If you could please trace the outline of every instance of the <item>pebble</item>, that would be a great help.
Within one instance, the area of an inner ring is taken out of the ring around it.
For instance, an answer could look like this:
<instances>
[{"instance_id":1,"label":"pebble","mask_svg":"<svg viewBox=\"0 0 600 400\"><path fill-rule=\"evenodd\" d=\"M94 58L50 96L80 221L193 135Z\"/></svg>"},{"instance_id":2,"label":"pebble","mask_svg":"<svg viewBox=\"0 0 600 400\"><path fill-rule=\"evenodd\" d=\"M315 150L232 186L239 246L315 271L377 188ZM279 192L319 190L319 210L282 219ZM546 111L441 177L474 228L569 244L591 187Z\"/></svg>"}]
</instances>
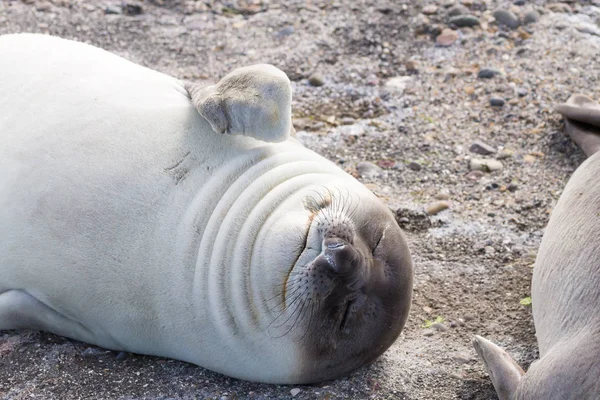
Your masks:
<instances>
[{"instance_id":1,"label":"pebble","mask_svg":"<svg viewBox=\"0 0 600 400\"><path fill-rule=\"evenodd\" d=\"M480 25L480 23L479 19L475 16L468 14L464 15L460 15L453 17L450 18L449 23L458 27L471 27L475 26Z\"/></svg>"},{"instance_id":2,"label":"pebble","mask_svg":"<svg viewBox=\"0 0 600 400\"><path fill-rule=\"evenodd\" d=\"M423 336L428 337L433 336L435 333L436 332L432 329L425 329L423 332Z\"/></svg>"},{"instance_id":3,"label":"pebble","mask_svg":"<svg viewBox=\"0 0 600 400\"><path fill-rule=\"evenodd\" d=\"M438 200L449 200L450 198L450 194L448 190L446 189L442 189L440 192L435 195L435 198Z\"/></svg>"},{"instance_id":4,"label":"pebble","mask_svg":"<svg viewBox=\"0 0 600 400\"><path fill-rule=\"evenodd\" d=\"M585 33L596 36L600 36L600 29L594 25L585 23L586 24L580 24L574 27L580 32Z\"/></svg>"},{"instance_id":5,"label":"pebble","mask_svg":"<svg viewBox=\"0 0 600 400\"><path fill-rule=\"evenodd\" d=\"M530 9L523 13L522 20L524 25L535 23L539 21L540 15L537 11L533 9Z\"/></svg>"},{"instance_id":6,"label":"pebble","mask_svg":"<svg viewBox=\"0 0 600 400\"><path fill-rule=\"evenodd\" d=\"M493 14L493 16L499 24L504 25L512 29L517 29L520 25L520 20L515 14L510 11L502 9L497 9Z\"/></svg>"},{"instance_id":7,"label":"pebble","mask_svg":"<svg viewBox=\"0 0 600 400\"><path fill-rule=\"evenodd\" d=\"M506 159L511 158L514 156L514 152L512 150L508 149L502 149L499 153L497 157L499 159Z\"/></svg>"},{"instance_id":8,"label":"pebble","mask_svg":"<svg viewBox=\"0 0 600 400\"><path fill-rule=\"evenodd\" d=\"M103 355L103 351L95 348L88 347L81 353L84 358L92 358L100 356L102 353Z\"/></svg>"},{"instance_id":9,"label":"pebble","mask_svg":"<svg viewBox=\"0 0 600 400\"><path fill-rule=\"evenodd\" d=\"M317 72L311 74L308 79L309 84L316 87L323 86L325 83L325 79L323 75Z\"/></svg>"},{"instance_id":10,"label":"pebble","mask_svg":"<svg viewBox=\"0 0 600 400\"><path fill-rule=\"evenodd\" d=\"M408 60L410 61L406 61L405 65L407 72L417 72L418 70L418 65L417 61L413 60Z\"/></svg>"},{"instance_id":11,"label":"pebble","mask_svg":"<svg viewBox=\"0 0 600 400\"><path fill-rule=\"evenodd\" d=\"M137 4L129 3L124 3L122 6L122 10L123 14L130 16L135 16L139 15L143 13L143 9L141 5Z\"/></svg>"},{"instance_id":12,"label":"pebble","mask_svg":"<svg viewBox=\"0 0 600 400\"><path fill-rule=\"evenodd\" d=\"M489 255L493 255L495 253L495 249L491 246L485 246L484 249L485 254Z\"/></svg>"},{"instance_id":13,"label":"pebble","mask_svg":"<svg viewBox=\"0 0 600 400\"><path fill-rule=\"evenodd\" d=\"M508 191L514 193L518 188L518 186L516 184L512 183L508 185L507 188Z\"/></svg>"},{"instance_id":14,"label":"pebble","mask_svg":"<svg viewBox=\"0 0 600 400\"><path fill-rule=\"evenodd\" d=\"M385 84L385 88L391 89L395 92L399 94L402 94L411 80L412 78L409 76L397 76L399 77L394 77L389 79Z\"/></svg>"},{"instance_id":15,"label":"pebble","mask_svg":"<svg viewBox=\"0 0 600 400\"><path fill-rule=\"evenodd\" d=\"M438 7L435 5L431 4L424 7L422 11L423 14L430 15L436 14L438 10Z\"/></svg>"},{"instance_id":16,"label":"pebble","mask_svg":"<svg viewBox=\"0 0 600 400\"><path fill-rule=\"evenodd\" d=\"M294 388L290 390L290 393L292 396L293 397L297 396L301 391L302 390L298 388Z\"/></svg>"},{"instance_id":17,"label":"pebble","mask_svg":"<svg viewBox=\"0 0 600 400\"><path fill-rule=\"evenodd\" d=\"M494 77L495 76L500 74L500 71L496 69L492 68L482 68L478 73L478 78L481 79L490 79Z\"/></svg>"},{"instance_id":18,"label":"pebble","mask_svg":"<svg viewBox=\"0 0 600 400\"><path fill-rule=\"evenodd\" d=\"M457 41L459 37L457 32L451 29L445 28L441 33L436 39L436 44L439 46L444 47L448 47L452 45Z\"/></svg>"},{"instance_id":19,"label":"pebble","mask_svg":"<svg viewBox=\"0 0 600 400\"><path fill-rule=\"evenodd\" d=\"M359 162L356 168L359 174L362 178L373 178L381 175L381 171L382 172L381 168L376 165L372 163L367 161Z\"/></svg>"},{"instance_id":20,"label":"pebble","mask_svg":"<svg viewBox=\"0 0 600 400\"><path fill-rule=\"evenodd\" d=\"M437 201L430 204L425 208L426 213L430 215L435 215L446 209L450 208L450 203L451 202L442 200L443 201Z\"/></svg>"},{"instance_id":21,"label":"pebble","mask_svg":"<svg viewBox=\"0 0 600 400\"><path fill-rule=\"evenodd\" d=\"M497 97L494 97L490 98L490 105L493 107L500 107L504 106L505 102L505 100L501 98Z\"/></svg>"},{"instance_id":22,"label":"pebble","mask_svg":"<svg viewBox=\"0 0 600 400\"><path fill-rule=\"evenodd\" d=\"M503 169L503 164L499 161L492 159L477 159L475 158L470 160L470 170L473 171L491 172L498 171Z\"/></svg>"},{"instance_id":23,"label":"pebble","mask_svg":"<svg viewBox=\"0 0 600 400\"><path fill-rule=\"evenodd\" d=\"M520 97L524 97L528 95L528 90L525 88L522 87L517 89L517 95Z\"/></svg>"},{"instance_id":24,"label":"pebble","mask_svg":"<svg viewBox=\"0 0 600 400\"><path fill-rule=\"evenodd\" d=\"M121 9L117 7L111 6L107 6L104 11L105 14L108 15L114 15L121 14Z\"/></svg>"},{"instance_id":25,"label":"pebble","mask_svg":"<svg viewBox=\"0 0 600 400\"><path fill-rule=\"evenodd\" d=\"M423 168L422 167L419 163L412 161L408 163L407 167L412 170L415 171L419 171Z\"/></svg>"},{"instance_id":26,"label":"pebble","mask_svg":"<svg viewBox=\"0 0 600 400\"><path fill-rule=\"evenodd\" d=\"M452 17L456 16L469 14L470 12L468 8L462 5L455 5L448 10L447 15L448 17Z\"/></svg>"},{"instance_id":27,"label":"pebble","mask_svg":"<svg viewBox=\"0 0 600 400\"><path fill-rule=\"evenodd\" d=\"M443 332L448 331L449 328L444 324L439 322L431 325L431 327L438 331Z\"/></svg>"},{"instance_id":28,"label":"pebble","mask_svg":"<svg viewBox=\"0 0 600 400\"><path fill-rule=\"evenodd\" d=\"M566 4L562 3L551 3L553 4L548 4L547 7L549 9L553 12L562 13L566 13L571 14L572 10L570 6Z\"/></svg>"},{"instance_id":29,"label":"pebble","mask_svg":"<svg viewBox=\"0 0 600 400\"><path fill-rule=\"evenodd\" d=\"M487 143L480 141L477 141L473 142L469 149L471 152L482 155L488 155L496 153L496 149L492 146L487 144Z\"/></svg>"},{"instance_id":30,"label":"pebble","mask_svg":"<svg viewBox=\"0 0 600 400\"><path fill-rule=\"evenodd\" d=\"M127 359L128 357L128 356L127 352L120 351L116 356L116 360L119 361L123 361Z\"/></svg>"}]
</instances>

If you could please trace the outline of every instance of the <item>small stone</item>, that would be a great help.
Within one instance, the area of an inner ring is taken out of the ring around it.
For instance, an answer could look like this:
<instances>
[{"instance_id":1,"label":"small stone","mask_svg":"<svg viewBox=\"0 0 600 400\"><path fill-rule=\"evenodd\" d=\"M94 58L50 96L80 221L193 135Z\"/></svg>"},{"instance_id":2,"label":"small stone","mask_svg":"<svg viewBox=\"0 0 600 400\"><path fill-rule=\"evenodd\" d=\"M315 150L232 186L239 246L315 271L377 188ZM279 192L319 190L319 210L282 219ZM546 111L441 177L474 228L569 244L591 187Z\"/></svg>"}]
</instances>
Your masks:
<instances>
[{"instance_id":1,"label":"small stone","mask_svg":"<svg viewBox=\"0 0 600 400\"><path fill-rule=\"evenodd\" d=\"M490 79L496 76L496 75L500 75L500 71L496 69L492 68L482 68L478 73L478 78L481 79Z\"/></svg>"},{"instance_id":2,"label":"small stone","mask_svg":"<svg viewBox=\"0 0 600 400\"><path fill-rule=\"evenodd\" d=\"M475 16L468 14L464 15L459 15L454 17L450 17L449 24L454 25L458 27L473 27L479 25L480 25L480 23L479 19Z\"/></svg>"},{"instance_id":3,"label":"small stone","mask_svg":"<svg viewBox=\"0 0 600 400\"><path fill-rule=\"evenodd\" d=\"M41 1L43 2L39 2L36 6L36 10L42 12L46 12L51 11L52 7L52 4L46 1Z\"/></svg>"},{"instance_id":4,"label":"small stone","mask_svg":"<svg viewBox=\"0 0 600 400\"><path fill-rule=\"evenodd\" d=\"M491 246L485 246L484 249L485 254L490 255L494 254L495 253L495 249Z\"/></svg>"},{"instance_id":5,"label":"small stone","mask_svg":"<svg viewBox=\"0 0 600 400\"><path fill-rule=\"evenodd\" d=\"M510 11L502 9L497 9L493 14L494 17L498 23L498 24L507 26L511 29L517 29L520 25L520 20L515 14Z\"/></svg>"},{"instance_id":6,"label":"small stone","mask_svg":"<svg viewBox=\"0 0 600 400\"><path fill-rule=\"evenodd\" d=\"M517 6L521 6L525 5L526 1L527 0L516 0L512 3Z\"/></svg>"},{"instance_id":7,"label":"small stone","mask_svg":"<svg viewBox=\"0 0 600 400\"><path fill-rule=\"evenodd\" d=\"M381 168L376 165L372 163L367 161L363 161L358 164L356 168L359 174L362 178L373 178L381 175L382 170L381 169Z\"/></svg>"},{"instance_id":8,"label":"small stone","mask_svg":"<svg viewBox=\"0 0 600 400\"><path fill-rule=\"evenodd\" d=\"M126 352L120 351L116 356L116 360L119 361L123 361L127 359L128 358L128 354Z\"/></svg>"},{"instance_id":9,"label":"small stone","mask_svg":"<svg viewBox=\"0 0 600 400\"><path fill-rule=\"evenodd\" d=\"M566 4L562 3L554 3L552 4L548 4L547 7L549 9L553 12L560 13L567 13L571 15L572 11L571 7Z\"/></svg>"},{"instance_id":10,"label":"small stone","mask_svg":"<svg viewBox=\"0 0 600 400\"><path fill-rule=\"evenodd\" d=\"M490 105L493 107L503 107L505 103L505 100L501 98L497 97L493 97L491 98L490 99Z\"/></svg>"},{"instance_id":11,"label":"small stone","mask_svg":"<svg viewBox=\"0 0 600 400\"><path fill-rule=\"evenodd\" d=\"M432 15L437 13L438 9L439 8L435 5L432 4L425 6L422 11L423 14L428 15Z\"/></svg>"},{"instance_id":12,"label":"small stone","mask_svg":"<svg viewBox=\"0 0 600 400\"><path fill-rule=\"evenodd\" d=\"M389 79L385 84L385 87L392 90L398 94L402 94L411 80L412 78L409 76L397 76L399 77L394 77Z\"/></svg>"},{"instance_id":13,"label":"small stone","mask_svg":"<svg viewBox=\"0 0 600 400\"><path fill-rule=\"evenodd\" d=\"M600 29L594 25L586 23L583 23L576 26L575 27L579 32L588 34L596 36L600 36Z\"/></svg>"},{"instance_id":14,"label":"small stone","mask_svg":"<svg viewBox=\"0 0 600 400\"><path fill-rule=\"evenodd\" d=\"M528 95L528 90L525 88L521 87L517 89L517 95L520 97L524 97Z\"/></svg>"},{"instance_id":15,"label":"small stone","mask_svg":"<svg viewBox=\"0 0 600 400\"><path fill-rule=\"evenodd\" d=\"M143 9L141 5L132 3L124 3L122 6L122 10L123 14L130 16L135 16L139 15L143 13Z\"/></svg>"},{"instance_id":16,"label":"small stone","mask_svg":"<svg viewBox=\"0 0 600 400\"><path fill-rule=\"evenodd\" d=\"M94 348L88 347L81 353L84 358L94 358L100 356L103 352L104 351Z\"/></svg>"},{"instance_id":17,"label":"small stone","mask_svg":"<svg viewBox=\"0 0 600 400\"><path fill-rule=\"evenodd\" d=\"M524 25L535 23L539 21L540 15L535 9L530 9L526 11L525 11L522 16L522 20Z\"/></svg>"},{"instance_id":18,"label":"small stone","mask_svg":"<svg viewBox=\"0 0 600 400\"><path fill-rule=\"evenodd\" d=\"M536 157L532 155L528 154L523 157L524 162L531 164L535 162L536 161Z\"/></svg>"},{"instance_id":19,"label":"small stone","mask_svg":"<svg viewBox=\"0 0 600 400\"><path fill-rule=\"evenodd\" d=\"M323 86L325 83L325 79L323 75L317 72L311 74L308 79L309 84L316 87Z\"/></svg>"},{"instance_id":20,"label":"small stone","mask_svg":"<svg viewBox=\"0 0 600 400\"><path fill-rule=\"evenodd\" d=\"M464 88L465 93L468 95L473 95L475 92L475 87L473 86L468 86Z\"/></svg>"},{"instance_id":21,"label":"small stone","mask_svg":"<svg viewBox=\"0 0 600 400\"><path fill-rule=\"evenodd\" d=\"M406 70L409 72L417 72L418 70L418 64L417 62L413 60L410 60L405 63Z\"/></svg>"},{"instance_id":22,"label":"small stone","mask_svg":"<svg viewBox=\"0 0 600 400\"><path fill-rule=\"evenodd\" d=\"M430 337L434 335L435 333L436 332L432 329L425 329L423 332L423 336L428 337Z\"/></svg>"},{"instance_id":23,"label":"small stone","mask_svg":"<svg viewBox=\"0 0 600 400\"><path fill-rule=\"evenodd\" d=\"M422 167L419 163L412 161L406 166L410 169L417 172L421 170L422 168Z\"/></svg>"},{"instance_id":24,"label":"small stone","mask_svg":"<svg viewBox=\"0 0 600 400\"><path fill-rule=\"evenodd\" d=\"M444 324L439 322L431 325L431 327L438 331L443 332L448 331L449 328Z\"/></svg>"},{"instance_id":25,"label":"small stone","mask_svg":"<svg viewBox=\"0 0 600 400\"><path fill-rule=\"evenodd\" d=\"M425 211L430 215L435 215L446 209L450 208L450 202L441 200L443 201L439 201L429 204L425 209Z\"/></svg>"},{"instance_id":26,"label":"small stone","mask_svg":"<svg viewBox=\"0 0 600 400\"><path fill-rule=\"evenodd\" d=\"M488 155L496 153L496 149L492 146L485 143L481 141L476 141L474 142L473 142L469 149L471 152L482 155Z\"/></svg>"},{"instance_id":27,"label":"small stone","mask_svg":"<svg viewBox=\"0 0 600 400\"><path fill-rule=\"evenodd\" d=\"M507 188L508 191L514 193L518 188L518 186L516 184L512 183L508 185Z\"/></svg>"},{"instance_id":28,"label":"small stone","mask_svg":"<svg viewBox=\"0 0 600 400\"><path fill-rule=\"evenodd\" d=\"M514 152L512 150L508 149L503 149L498 153L497 158L500 159L506 159L511 158L514 156Z\"/></svg>"},{"instance_id":29,"label":"small stone","mask_svg":"<svg viewBox=\"0 0 600 400\"><path fill-rule=\"evenodd\" d=\"M452 17L456 16L469 14L470 12L468 8L462 5L455 5L448 10L447 15L448 17Z\"/></svg>"},{"instance_id":30,"label":"small stone","mask_svg":"<svg viewBox=\"0 0 600 400\"><path fill-rule=\"evenodd\" d=\"M428 313L429 315L433 310L432 308L427 306L423 306L422 308L424 312Z\"/></svg>"},{"instance_id":31,"label":"small stone","mask_svg":"<svg viewBox=\"0 0 600 400\"><path fill-rule=\"evenodd\" d=\"M294 388L290 390L290 393L292 396L293 397L297 396L301 391L302 390L298 388Z\"/></svg>"},{"instance_id":32,"label":"small stone","mask_svg":"<svg viewBox=\"0 0 600 400\"><path fill-rule=\"evenodd\" d=\"M481 178L484 174L482 171L476 170L472 170L474 171L470 171L466 176L466 178L472 181L476 181Z\"/></svg>"},{"instance_id":33,"label":"small stone","mask_svg":"<svg viewBox=\"0 0 600 400\"><path fill-rule=\"evenodd\" d=\"M426 34L430 32L431 27L431 23L428 17L423 14L418 14L417 16L412 19L412 24L415 28L415 33L418 34Z\"/></svg>"},{"instance_id":34,"label":"small stone","mask_svg":"<svg viewBox=\"0 0 600 400\"><path fill-rule=\"evenodd\" d=\"M457 41L459 37L457 32L451 29L446 28L442 32L436 39L436 44L439 46L444 47L448 47L452 45Z\"/></svg>"},{"instance_id":35,"label":"small stone","mask_svg":"<svg viewBox=\"0 0 600 400\"><path fill-rule=\"evenodd\" d=\"M449 200L450 198L450 194L447 189L442 189L442 191L441 191L435 195L435 198L438 200Z\"/></svg>"},{"instance_id":36,"label":"small stone","mask_svg":"<svg viewBox=\"0 0 600 400\"><path fill-rule=\"evenodd\" d=\"M105 14L108 15L116 15L121 14L121 9L117 7L109 6L107 6L104 11Z\"/></svg>"},{"instance_id":37,"label":"small stone","mask_svg":"<svg viewBox=\"0 0 600 400\"><path fill-rule=\"evenodd\" d=\"M470 159L470 167L471 171L475 171L490 172L498 171L503 169L503 166L501 162L496 160L490 159Z\"/></svg>"}]
</instances>

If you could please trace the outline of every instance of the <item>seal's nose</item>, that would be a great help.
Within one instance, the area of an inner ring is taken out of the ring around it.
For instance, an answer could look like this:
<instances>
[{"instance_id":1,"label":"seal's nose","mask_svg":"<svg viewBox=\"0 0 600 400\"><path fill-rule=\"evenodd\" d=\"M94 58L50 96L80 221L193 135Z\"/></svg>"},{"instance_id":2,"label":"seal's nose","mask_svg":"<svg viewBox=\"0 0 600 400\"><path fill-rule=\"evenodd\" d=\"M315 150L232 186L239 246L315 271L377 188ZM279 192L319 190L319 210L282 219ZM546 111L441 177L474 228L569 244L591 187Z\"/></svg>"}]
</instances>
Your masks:
<instances>
[{"instance_id":1,"label":"seal's nose","mask_svg":"<svg viewBox=\"0 0 600 400\"><path fill-rule=\"evenodd\" d=\"M340 277L350 277L356 274L360 263L360 255L353 245L342 239L335 237L332 237L324 239L322 253L319 255L318 260L325 267Z\"/></svg>"}]
</instances>

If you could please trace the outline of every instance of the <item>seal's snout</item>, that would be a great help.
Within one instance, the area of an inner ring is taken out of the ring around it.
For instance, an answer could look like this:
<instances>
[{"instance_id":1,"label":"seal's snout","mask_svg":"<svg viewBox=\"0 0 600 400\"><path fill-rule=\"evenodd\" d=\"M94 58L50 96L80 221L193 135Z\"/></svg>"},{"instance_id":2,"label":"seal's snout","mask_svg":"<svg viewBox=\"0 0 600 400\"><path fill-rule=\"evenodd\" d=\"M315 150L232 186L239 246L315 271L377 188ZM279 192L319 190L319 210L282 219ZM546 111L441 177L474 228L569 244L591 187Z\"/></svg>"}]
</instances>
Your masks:
<instances>
[{"instance_id":1,"label":"seal's snout","mask_svg":"<svg viewBox=\"0 0 600 400\"><path fill-rule=\"evenodd\" d=\"M337 276L344 278L356 275L360 266L360 255L353 245L341 238L333 237L331 238L326 238L323 242L323 249L322 253L319 257L322 264Z\"/></svg>"}]
</instances>

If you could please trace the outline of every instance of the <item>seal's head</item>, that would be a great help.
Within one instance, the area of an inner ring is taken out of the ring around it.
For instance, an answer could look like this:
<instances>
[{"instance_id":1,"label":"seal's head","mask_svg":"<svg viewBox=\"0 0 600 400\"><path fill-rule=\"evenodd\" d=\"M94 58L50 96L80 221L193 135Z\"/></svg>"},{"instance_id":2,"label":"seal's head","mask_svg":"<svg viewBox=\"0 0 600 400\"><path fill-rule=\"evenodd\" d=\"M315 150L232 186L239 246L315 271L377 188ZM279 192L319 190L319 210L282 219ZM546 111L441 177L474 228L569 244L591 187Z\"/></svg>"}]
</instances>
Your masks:
<instances>
[{"instance_id":1,"label":"seal's head","mask_svg":"<svg viewBox=\"0 0 600 400\"><path fill-rule=\"evenodd\" d=\"M282 298L284 311L271 326L272 335L291 335L301 349L301 370L297 378L298 382L312 382L336 378L356 368L372 362L393 343L400 333L407 319L411 303L413 270L409 250L404 236L389 209L370 193L345 192L328 190L324 193L309 194L304 197L305 227L293 262L283 283Z\"/></svg>"}]
</instances>

